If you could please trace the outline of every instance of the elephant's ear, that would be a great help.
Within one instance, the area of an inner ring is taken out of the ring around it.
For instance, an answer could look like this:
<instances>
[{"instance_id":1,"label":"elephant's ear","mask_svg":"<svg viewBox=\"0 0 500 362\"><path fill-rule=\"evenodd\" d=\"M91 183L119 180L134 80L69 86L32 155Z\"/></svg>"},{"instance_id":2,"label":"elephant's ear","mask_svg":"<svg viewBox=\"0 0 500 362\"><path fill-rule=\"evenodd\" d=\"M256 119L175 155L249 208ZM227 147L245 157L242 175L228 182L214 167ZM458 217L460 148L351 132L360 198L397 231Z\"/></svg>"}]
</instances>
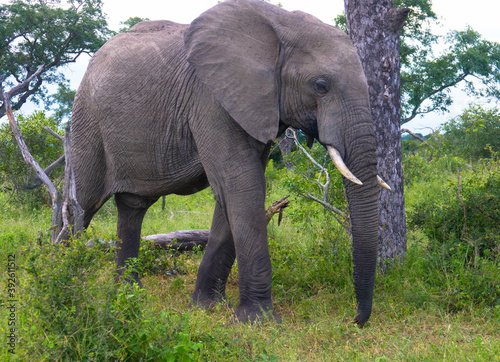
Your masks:
<instances>
[{"instance_id":1,"label":"elephant's ear","mask_svg":"<svg viewBox=\"0 0 500 362\"><path fill-rule=\"evenodd\" d=\"M264 143L274 140L277 136L279 124L280 42L269 19L282 9L258 0L228 0L217 5L199 16L190 26L185 34L185 42L188 60L194 67L197 75L213 93L215 97L246 132L256 139Z\"/></svg>"}]
</instances>

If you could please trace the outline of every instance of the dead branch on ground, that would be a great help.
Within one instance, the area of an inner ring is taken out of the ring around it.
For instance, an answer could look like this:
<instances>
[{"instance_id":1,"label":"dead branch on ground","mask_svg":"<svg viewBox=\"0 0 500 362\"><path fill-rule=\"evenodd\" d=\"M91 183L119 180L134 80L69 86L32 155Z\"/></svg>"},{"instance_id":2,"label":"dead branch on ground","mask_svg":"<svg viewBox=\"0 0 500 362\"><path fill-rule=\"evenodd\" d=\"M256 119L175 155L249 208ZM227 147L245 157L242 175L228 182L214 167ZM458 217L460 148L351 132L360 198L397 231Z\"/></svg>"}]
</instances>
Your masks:
<instances>
[{"instance_id":1,"label":"dead branch on ground","mask_svg":"<svg viewBox=\"0 0 500 362\"><path fill-rule=\"evenodd\" d=\"M163 249L181 251L192 250L197 247L201 249L205 248L208 242L210 230L181 230L163 234L156 234L144 237L143 240L152 240L156 246ZM266 219L268 224L275 214L279 214L278 225L280 225L283 215L283 209L289 206L290 201L286 199L291 195L287 195L287 196L275 202L266 209Z\"/></svg>"}]
</instances>

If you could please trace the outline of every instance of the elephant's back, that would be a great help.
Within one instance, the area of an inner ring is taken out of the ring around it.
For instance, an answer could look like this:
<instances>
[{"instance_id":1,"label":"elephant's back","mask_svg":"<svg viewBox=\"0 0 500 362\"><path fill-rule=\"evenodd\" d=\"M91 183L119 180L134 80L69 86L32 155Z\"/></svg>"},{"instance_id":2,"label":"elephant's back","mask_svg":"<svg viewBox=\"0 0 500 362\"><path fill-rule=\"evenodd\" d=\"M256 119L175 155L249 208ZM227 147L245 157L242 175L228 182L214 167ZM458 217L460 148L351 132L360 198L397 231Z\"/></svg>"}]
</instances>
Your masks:
<instances>
[{"instance_id":1,"label":"elephant's back","mask_svg":"<svg viewBox=\"0 0 500 362\"><path fill-rule=\"evenodd\" d=\"M90 62L82 83L87 82L94 90L103 92L113 90L109 88L118 84L117 80L123 79L119 86L123 86L125 82L130 83L130 89L140 90L144 86L157 84L158 72L175 72L178 65L186 62L184 47L184 32L188 25L174 23L169 21L148 21L136 24L130 31L116 35L103 45L94 55ZM129 80L134 80L133 84Z\"/></svg>"},{"instance_id":2,"label":"elephant's back","mask_svg":"<svg viewBox=\"0 0 500 362\"><path fill-rule=\"evenodd\" d=\"M183 34L187 26L166 21L140 22L128 32L117 35L107 42L93 57L75 98L73 132L75 148L100 150L94 154L105 164L108 191L117 192L140 188L150 190L154 187L170 192L177 192L169 186L194 178L204 179L204 175L188 125L189 111L193 109L187 88L194 80L192 68L186 60ZM156 195L163 190L155 190Z\"/></svg>"}]
</instances>

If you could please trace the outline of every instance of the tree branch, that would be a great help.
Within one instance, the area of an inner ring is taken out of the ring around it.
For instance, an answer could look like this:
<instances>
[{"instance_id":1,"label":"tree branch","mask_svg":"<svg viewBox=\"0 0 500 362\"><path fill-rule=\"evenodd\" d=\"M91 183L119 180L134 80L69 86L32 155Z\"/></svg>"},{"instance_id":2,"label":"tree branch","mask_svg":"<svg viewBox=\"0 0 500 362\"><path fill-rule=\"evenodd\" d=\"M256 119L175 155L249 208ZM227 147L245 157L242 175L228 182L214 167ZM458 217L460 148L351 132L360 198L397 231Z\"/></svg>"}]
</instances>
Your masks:
<instances>
[{"instance_id":1,"label":"tree branch","mask_svg":"<svg viewBox=\"0 0 500 362\"><path fill-rule=\"evenodd\" d=\"M31 75L27 77L27 79L21 82L12 88L2 96L3 103L0 107L0 118L4 116L7 112L6 108L6 99L8 99L9 104L12 109L11 100L12 98L24 92L23 96L16 103L16 108L20 108L27 100L28 97L36 92L42 84L42 80L39 76L44 70L44 65L42 65ZM38 78L37 82L32 89L28 89L30 84L37 76ZM4 79L0 79L2 84Z\"/></svg>"},{"instance_id":2,"label":"tree branch","mask_svg":"<svg viewBox=\"0 0 500 362\"><path fill-rule=\"evenodd\" d=\"M401 8L393 8L388 11L385 15L384 20L384 24L387 30L392 33L399 33L402 29L404 25L408 15L411 9L407 8Z\"/></svg>"},{"instance_id":3,"label":"tree branch","mask_svg":"<svg viewBox=\"0 0 500 362\"><path fill-rule=\"evenodd\" d=\"M320 169L320 174L316 183L322 190L323 198L325 202L328 202L328 191L331 181L329 173L324 166L320 165L299 142L295 130L289 127L286 131L286 137L291 139L295 142L296 146L300 149L313 164ZM325 184L320 183L321 177L323 173L326 178Z\"/></svg>"},{"instance_id":4,"label":"tree branch","mask_svg":"<svg viewBox=\"0 0 500 362\"><path fill-rule=\"evenodd\" d=\"M316 167L320 169L320 174L317 181L315 182L322 190L323 200L311 195L310 193L304 194L295 188L294 189L299 195L305 198L316 202L323 206L327 210L328 210L338 223L349 233L349 224L348 217L345 213L340 210L336 208L328 202L328 192L331 181L329 173L327 169L322 165L318 163L300 143L297 138L296 131L290 128L286 129L286 136L294 141L296 145ZM322 174L324 174L326 178L326 182L323 184L321 181Z\"/></svg>"},{"instance_id":5,"label":"tree branch","mask_svg":"<svg viewBox=\"0 0 500 362\"><path fill-rule=\"evenodd\" d=\"M8 117L10 125L14 134L16 141L21 149L22 155L26 163L30 165L35 171L37 175L47 187L50 195L54 204L57 199L57 189L30 153L19 129L17 122L13 113L10 101L12 95L19 89L27 85L44 69L41 65L35 73L20 84L14 87L9 92L4 92L2 83L0 86L0 92L2 95L6 113Z\"/></svg>"},{"instance_id":6,"label":"tree branch","mask_svg":"<svg viewBox=\"0 0 500 362\"><path fill-rule=\"evenodd\" d=\"M348 234L350 233L349 222L348 216L346 214L329 203L319 199L311 195L310 193L304 194L294 188L295 191L301 196L305 198L316 202L322 205L335 219L344 229Z\"/></svg>"},{"instance_id":7,"label":"tree branch","mask_svg":"<svg viewBox=\"0 0 500 362\"><path fill-rule=\"evenodd\" d=\"M164 249L180 251L191 250L197 247L202 249L207 246L210 230L181 230L163 234L156 234L143 237L144 240L149 240L153 241L156 247ZM290 205L287 199L290 195L288 195L283 198L275 202L266 209L266 219L268 224L275 214L279 214L278 225L279 225L282 219L283 209Z\"/></svg>"},{"instance_id":8,"label":"tree branch","mask_svg":"<svg viewBox=\"0 0 500 362\"><path fill-rule=\"evenodd\" d=\"M65 161L65 155L62 155L55 161L46 168L43 170L46 175L49 176L52 171L58 166ZM39 187L42 183L42 181L37 177L35 177L32 182L35 184L31 185L23 186L24 189L31 190Z\"/></svg>"},{"instance_id":9,"label":"tree branch","mask_svg":"<svg viewBox=\"0 0 500 362\"><path fill-rule=\"evenodd\" d=\"M77 236L83 231L84 225L84 220L83 218L84 212L77 200L76 195L76 186L72 162L71 142L70 133L70 125L67 124L64 140L64 146L66 162L65 165L65 179L63 192L62 218L63 222L62 227L58 235L54 238L56 243L66 242L71 234Z\"/></svg>"},{"instance_id":10,"label":"tree branch","mask_svg":"<svg viewBox=\"0 0 500 362\"><path fill-rule=\"evenodd\" d=\"M423 143L424 143L430 147L434 149L434 147L428 143L421 137L417 135L411 131L407 129L401 129L401 134L404 133L409 133L409 134Z\"/></svg>"},{"instance_id":11,"label":"tree branch","mask_svg":"<svg viewBox=\"0 0 500 362\"><path fill-rule=\"evenodd\" d=\"M419 114L430 113L428 112L420 112L418 111L424 101L425 101L434 95L440 93L446 89L454 86L465 79L470 73L466 72L455 80L453 82L447 83L426 95L422 97L419 101L413 108L410 116L405 118L401 120L401 125L407 123L413 119ZM436 108L432 109L435 110Z\"/></svg>"},{"instance_id":12,"label":"tree branch","mask_svg":"<svg viewBox=\"0 0 500 362\"><path fill-rule=\"evenodd\" d=\"M62 136L58 134L52 130L48 127L46 126L41 127L45 130L50 134L55 137L64 142L65 139L64 136Z\"/></svg>"},{"instance_id":13,"label":"tree branch","mask_svg":"<svg viewBox=\"0 0 500 362\"><path fill-rule=\"evenodd\" d=\"M13 97L25 91L29 86L29 85L34 78L41 74L44 69L44 65L40 65L37 71L30 76L24 81L13 87L7 92L5 93L4 91L4 101L8 99L9 100Z\"/></svg>"}]
</instances>

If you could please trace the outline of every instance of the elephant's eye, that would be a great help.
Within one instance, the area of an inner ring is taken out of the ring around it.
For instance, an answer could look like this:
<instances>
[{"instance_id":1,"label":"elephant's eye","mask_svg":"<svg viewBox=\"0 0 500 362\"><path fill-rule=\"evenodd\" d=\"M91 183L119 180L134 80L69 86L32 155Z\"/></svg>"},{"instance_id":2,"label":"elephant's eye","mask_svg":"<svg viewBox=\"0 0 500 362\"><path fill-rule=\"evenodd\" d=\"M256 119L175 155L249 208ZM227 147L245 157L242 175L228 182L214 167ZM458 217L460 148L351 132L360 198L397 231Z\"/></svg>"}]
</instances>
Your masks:
<instances>
[{"instance_id":1,"label":"elephant's eye","mask_svg":"<svg viewBox=\"0 0 500 362\"><path fill-rule=\"evenodd\" d=\"M330 87L328 81L324 79L317 79L314 83L314 88L317 93L323 95L327 93L328 93Z\"/></svg>"}]
</instances>

